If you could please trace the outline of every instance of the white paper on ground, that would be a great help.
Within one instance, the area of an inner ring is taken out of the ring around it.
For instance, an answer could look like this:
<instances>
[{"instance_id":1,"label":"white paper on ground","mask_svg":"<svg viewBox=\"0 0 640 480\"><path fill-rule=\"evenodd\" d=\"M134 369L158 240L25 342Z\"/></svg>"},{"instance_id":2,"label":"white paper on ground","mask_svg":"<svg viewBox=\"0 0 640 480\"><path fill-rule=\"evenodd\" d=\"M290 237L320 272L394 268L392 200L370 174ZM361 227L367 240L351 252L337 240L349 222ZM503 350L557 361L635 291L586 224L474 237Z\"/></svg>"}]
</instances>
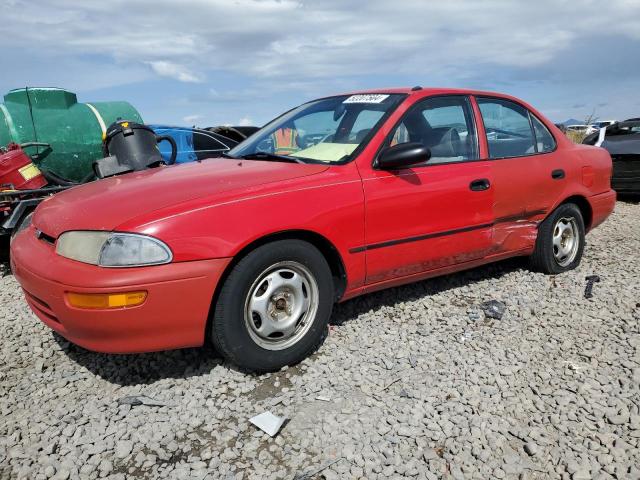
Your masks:
<instances>
[{"instance_id":1,"label":"white paper on ground","mask_svg":"<svg viewBox=\"0 0 640 480\"><path fill-rule=\"evenodd\" d=\"M251 418L249 421L263 431L272 437L273 437L277 434L284 423L286 419L284 418L273 415L272 413L267 411Z\"/></svg>"}]
</instances>

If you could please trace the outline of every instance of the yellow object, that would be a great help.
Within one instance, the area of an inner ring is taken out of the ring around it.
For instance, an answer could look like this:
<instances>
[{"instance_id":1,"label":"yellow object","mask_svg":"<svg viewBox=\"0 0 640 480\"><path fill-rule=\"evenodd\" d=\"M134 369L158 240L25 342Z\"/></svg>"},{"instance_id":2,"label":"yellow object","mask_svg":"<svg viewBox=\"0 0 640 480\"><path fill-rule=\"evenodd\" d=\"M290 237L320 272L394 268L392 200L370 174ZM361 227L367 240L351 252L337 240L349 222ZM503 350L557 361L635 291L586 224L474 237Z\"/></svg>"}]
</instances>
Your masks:
<instances>
[{"instance_id":1,"label":"yellow object","mask_svg":"<svg viewBox=\"0 0 640 480\"><path fill-rule=\"evenodd\" d=\"M40 170L38 168L35 164L31 163L24 166L18 170L21 175L26 182L36 177L41 174Z\"/></svg>"},{"instance_id":2,"label":"yellow object","mask_svg":"<svg viewBox=\"0 0 640 480\"><path fill-rule=\"evenodd\" d=\"M358 144L328 143L319 143L308 148L296 152L294 156L302 158L308 158L325 162L335 162L347 155L350 155L358 146Z\"/></svg>"},{"instance_id":3,"label":"yellow object","mask_svg":"<svg viewBox=\"0 0 640 480\"><path fill-rule=\"evenodd\" d=\"M135 292L129 292L102 294L87 294L67 292L67 299L70 305L77 308L92 309L105 309L126 308L141 305L146 299L147 295L147 291L137 291Z\"/></svg>"}]
</instances>

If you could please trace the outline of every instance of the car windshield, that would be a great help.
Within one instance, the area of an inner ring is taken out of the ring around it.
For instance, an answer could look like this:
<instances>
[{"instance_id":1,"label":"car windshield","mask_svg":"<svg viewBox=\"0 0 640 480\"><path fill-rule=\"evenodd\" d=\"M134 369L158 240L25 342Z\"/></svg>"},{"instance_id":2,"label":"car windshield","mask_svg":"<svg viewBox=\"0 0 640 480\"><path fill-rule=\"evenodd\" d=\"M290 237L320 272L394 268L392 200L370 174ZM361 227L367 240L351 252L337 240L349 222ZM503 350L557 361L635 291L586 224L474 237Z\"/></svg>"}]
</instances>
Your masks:
<instances>
[{"instance_id":1,"label":"car windshield","mask_svg":"<svg viewBox=\"0 0 640 480\"><path fill-rule=\"evenodd\" d=\"M358 152L360 147L366 144L389 114L393 111L405 96L401 94L359 94L338 96L320 99L302 105L275 119L249 138L228 152L228 156L238 158L289 161L308 163L324 163L339 164L349 162Z\"/></svg>"}]
</instances>

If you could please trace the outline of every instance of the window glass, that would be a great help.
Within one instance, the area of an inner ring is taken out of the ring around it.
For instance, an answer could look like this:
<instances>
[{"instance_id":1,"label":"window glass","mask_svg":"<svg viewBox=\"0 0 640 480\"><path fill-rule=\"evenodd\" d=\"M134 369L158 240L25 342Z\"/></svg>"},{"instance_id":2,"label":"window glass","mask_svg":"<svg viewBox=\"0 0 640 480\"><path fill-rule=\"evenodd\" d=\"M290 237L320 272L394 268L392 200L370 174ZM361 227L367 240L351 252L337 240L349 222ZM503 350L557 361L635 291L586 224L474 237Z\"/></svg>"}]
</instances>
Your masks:
<instances>
[{"instance_id":1,"label":"window glass","mask_svg":"<svg viewBox=\"0 0 640 480\"><path fill-rule=\"evenodd\" d=\"M534 129L536 139L537 153L546 153L554 150L556 146L555 140L549 131L546 127L538 118L531 114L531 118Z\"/></svg>"},{"instance_id":2,"label":"window glass","mask_svg":"<svg viewBox=\"0 0 640 480\"><path fill-rule=\"evenodd\" d=\"M528 110L521 106L508 100L488 98L477 98L485 127L488 142L490 158L513 157L536 154L535 142L529 119Z\"/></svg>"},{"instance_id":3,"label":"window glass","mask_svg":"<svg viewBox=\"0 0 640 480\"><path fill-rule=\"evenodd\" d=\"M325 98L310 102L290 111L274 120L230 151L229 155L240 158L278 160L278 157L291 156L303 162L314 163L318 162L341 164L350 161L384 121L407 96L399 94L371 93L365 94L344 95Z\"/></svg>"},{"instance_id":4,"label":"window glass","mask_svg":"<svg viewBox=\"0 0 640 480\"><path fill-rule=\"evenodd\" d=\"M411 142L420 142L430 149L431 157L427 164L451 162L478 159L477 141L471 111L466 97L458 96L450 97L436 97L425 100L412 108L405 116L400 124L393 133L391 137L390 145Z\"/></svg>"},{"instance_id":5,"label":"window glass","mask_svg":"<svg viewBox=\"0 0 640 480\"><path fill-rule=\"evenodd\" d=\"M293 122L297 140L295 147L306 148L310 147L319 143L324 139L333 134L337 129L340 119L334 119L333 111L320 111L298 118ZM273 135L276 145L278 140L277 136L279 132L275 131ZM291 152L284 152L281 147L278 153L292 153L296 151L295 149Z\"/></svg>"},{"instance_id":6,"label":"window glass","mask_svg":"<svg viewBox=\"0 0 640 480\"><path fill-rule=\"evenodd\" d=\"M351 130L352 134L350 137L354 143L360 143L368 134L381 118L384 112L371 110L362 110L356 118Z\"/></svg>"}]
</instances>

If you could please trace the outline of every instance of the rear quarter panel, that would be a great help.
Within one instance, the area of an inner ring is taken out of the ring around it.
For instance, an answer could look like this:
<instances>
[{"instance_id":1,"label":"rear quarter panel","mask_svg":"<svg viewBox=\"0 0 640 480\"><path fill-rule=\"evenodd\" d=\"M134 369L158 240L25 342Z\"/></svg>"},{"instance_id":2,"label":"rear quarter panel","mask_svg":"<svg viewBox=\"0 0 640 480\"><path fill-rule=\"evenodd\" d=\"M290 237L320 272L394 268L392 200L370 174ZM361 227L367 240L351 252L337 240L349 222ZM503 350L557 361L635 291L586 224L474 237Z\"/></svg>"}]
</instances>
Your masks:
<instances>
[{"instance_id":1,"label":"rear quarter panel","mask_svg":"<svg viewBox=\"0 0 640 480\"><path fill-rule=\"evenodd\" d=\"M601 197L609 193L613 195L613 204L615 200L615 193L611 189L612 160L610 154L603 148L577 144L572 144L561 150L563 164L567 179L560 194L554 200L553 205L549 208L549 212L553 211L556 207L571 197L583 197L589 203L593 217L591 222L586 225L588 230L600 223L612 212L613 206L607 207L608 211L604 212L598 204Z\"/></svg>"},{"instance_id":2,"label":"rear quarter panel","mask_svg":"<svg viewBox=\"0 0 640 480\"><path fill-rule=\"evenodd\" d=\"M586 145L574 145L573 152L581 166L582 180L583 185L588 188L590 195L594 195L606 192L611 189L612 159L608 151L603 148Z\"/></svg>"}]
</instances>

